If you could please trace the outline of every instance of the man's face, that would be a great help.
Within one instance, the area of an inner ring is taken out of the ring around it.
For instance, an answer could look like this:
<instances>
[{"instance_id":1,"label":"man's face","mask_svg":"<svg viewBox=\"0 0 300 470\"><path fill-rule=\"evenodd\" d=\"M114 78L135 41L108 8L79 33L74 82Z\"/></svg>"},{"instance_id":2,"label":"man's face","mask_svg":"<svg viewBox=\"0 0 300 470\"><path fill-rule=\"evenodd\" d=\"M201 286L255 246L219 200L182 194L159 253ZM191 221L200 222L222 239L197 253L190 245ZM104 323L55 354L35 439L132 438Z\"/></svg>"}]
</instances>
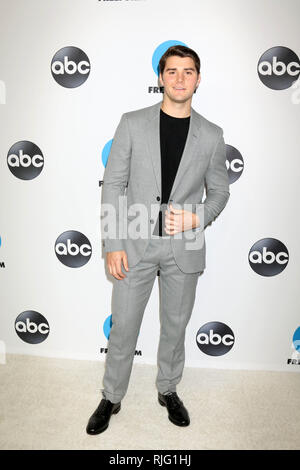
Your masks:
<instances>
[{"instance_id":1,"label":"man's face","mask_svg":"<svg viewBox=\"0 0 300 470\"><path fill-rule=\"evenodd\" d=\"M165 67L163 72L163 76L159 74L160 81L164 88L164 93L168 96L171 101L178 102L184 102L188 100L192 97L196 87L199 85L201 79L200 72L198 76L194 62L192 58L188 57L170 56L166 61Z\"/></svg>"}]
</instances>

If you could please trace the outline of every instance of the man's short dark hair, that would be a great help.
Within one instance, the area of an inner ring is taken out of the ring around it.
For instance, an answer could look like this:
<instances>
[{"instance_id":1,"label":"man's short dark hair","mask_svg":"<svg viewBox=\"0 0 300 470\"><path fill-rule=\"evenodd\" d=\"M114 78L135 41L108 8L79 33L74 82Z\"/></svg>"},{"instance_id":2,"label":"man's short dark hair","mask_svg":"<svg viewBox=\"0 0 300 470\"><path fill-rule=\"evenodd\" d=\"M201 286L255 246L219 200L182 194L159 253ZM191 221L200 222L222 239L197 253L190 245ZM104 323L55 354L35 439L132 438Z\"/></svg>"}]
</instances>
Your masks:
<instances>
[{"instance_id":1,"label":"man's short dark hair","mask_svg":"<svg viewBox=\"0 0 300 470\"><path fill-rule=\"evenodd\" d=\"M196 52L190 48L187 47L182 45L175 45L170 47L166 50L166 51L162 56L159 62L159 71L163 76L163 73L165 66L167 58L171 56L188 57L192 58L193 59L198 75L200 72L200 68L201 66L200 59Z\"/></svg>"}]
</instances>

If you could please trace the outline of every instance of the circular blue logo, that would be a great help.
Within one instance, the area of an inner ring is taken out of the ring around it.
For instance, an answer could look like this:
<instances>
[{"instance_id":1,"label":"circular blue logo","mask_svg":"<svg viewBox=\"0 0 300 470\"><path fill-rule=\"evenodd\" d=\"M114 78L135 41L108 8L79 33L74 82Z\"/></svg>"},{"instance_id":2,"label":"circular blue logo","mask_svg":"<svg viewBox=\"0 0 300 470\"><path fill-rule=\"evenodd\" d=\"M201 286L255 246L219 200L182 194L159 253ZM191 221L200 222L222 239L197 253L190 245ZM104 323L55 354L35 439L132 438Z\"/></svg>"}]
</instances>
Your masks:
<instances>
[{"instance_id":1,"label":"circular blue logo","mask_svg":"<svg viewBox=\"0 0 300 470\"><path fill-rule=\"evenodd\" d=\"M113 140L114 139L110 139L105 145L102 151L102 162L104 166L105 168L106 166L110 152Z\"/></svg>"},{"instance_id":2,"label":"circular blue logo","mask_svg":"<svg viewBox=\"0 0 300 470\"><path fill-rule=\"evenodd\" d=\"M110 333L112 326L112 314L109 316L108 316L104 322L103 327L103 332L108 341L109 339Z\"/></svg>"},{"instance_id":3,"label":"circular blue logo","mask_svg":"<svg viewBox=\"0 0 300 470\"><path fill-rule=\"evenodd\" d=\"M300 353L300 327L298 327L295 332L293 336L293 344L297 352Z\"/></svg>"},{"instance_id":4,"label":"circular blue logo","mask_svg":"<svg viewBox=\"0 0 300 470\"><path fill-rule=\"evenodd\" d=\"M167 50L170 47L176 45L182 45L188 47L186 44L180 41L173 40L169 40L162 43L156 48L153 54L152 59L152 65L153 69L157 76L159 75L159 62L162 56Z\"/></svg>"},{"instance_id":5,"label":"circular blue logo","mask_svg":"<svg viewBox=\"0 0 300 470\"><path fill-rule=\"evenodd\" d=\"M109 315L104 322L103 327L103 332L106 338L109 339L110 332L112 325L112 315Z\"/></svg>"}]
</instances>

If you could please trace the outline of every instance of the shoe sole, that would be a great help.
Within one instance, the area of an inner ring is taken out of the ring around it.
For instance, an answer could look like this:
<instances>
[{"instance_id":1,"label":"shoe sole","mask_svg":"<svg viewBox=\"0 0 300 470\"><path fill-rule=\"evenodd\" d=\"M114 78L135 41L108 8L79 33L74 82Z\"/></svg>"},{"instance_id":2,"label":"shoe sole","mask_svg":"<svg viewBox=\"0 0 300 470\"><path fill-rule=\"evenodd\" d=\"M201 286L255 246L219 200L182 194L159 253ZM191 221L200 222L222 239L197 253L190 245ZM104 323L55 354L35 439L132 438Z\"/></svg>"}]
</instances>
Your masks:
<instances>
[{"instance_id":1,"label":"shoe sole","mask_svg":"<svg viewBox=\"0 0 300 470\"><path fill-rule=\"evenodd\" d=\"M95 435L99 434L103 432L108 428L109 424L109 421L108 424L104 427L106 428L101 428L101 430L99 430L92 432L87 431L86 430L87 434L91 435ZM121 407L121 403L120 406L113 411L112 414L116 414L120 411Z\"/></svg>"},{"instance_id":2,"label":"shoe sole","mask_svg":"<svg viewBox=\"0 0 300 470\"><path fill-rule=\"evenodd\" d=\"M174 424L178 426L184 427L189 425L190 423L191 422L185 423L179 423L175 421L169 416L168 415L169 420ZM166 404L158 398L158 400L161 406L167 407L166 406Z\"/></svg>"}]
</instances>

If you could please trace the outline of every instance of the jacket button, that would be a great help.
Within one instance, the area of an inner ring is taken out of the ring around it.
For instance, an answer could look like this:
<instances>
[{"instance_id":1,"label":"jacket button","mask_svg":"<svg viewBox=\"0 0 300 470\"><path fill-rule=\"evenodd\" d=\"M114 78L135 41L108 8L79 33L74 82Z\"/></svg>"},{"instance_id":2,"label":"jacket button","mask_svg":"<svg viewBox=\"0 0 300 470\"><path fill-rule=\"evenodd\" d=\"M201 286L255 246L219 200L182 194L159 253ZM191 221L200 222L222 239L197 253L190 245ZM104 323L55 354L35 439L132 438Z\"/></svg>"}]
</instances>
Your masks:
<instances>
[{"instance_id":1,"label":"jacket button","mask_svg":"<svg viewBox=\"0 0 300 470\"><path fill-rule=\"evenodd\" d=\"M158 200L156 201L160 201L160 197L158 195L156 199Z\"/></svg>"},{"instance_id":2,"label":"jacket button","mask_svg":"<svg viewBox=\"0 0 300 470\"><path fill-rule=\"evenodd\" d=\"M151 224L155 222L154 221L153 219L150 219L150 222Z\"/></svg>"}]
</instances>

